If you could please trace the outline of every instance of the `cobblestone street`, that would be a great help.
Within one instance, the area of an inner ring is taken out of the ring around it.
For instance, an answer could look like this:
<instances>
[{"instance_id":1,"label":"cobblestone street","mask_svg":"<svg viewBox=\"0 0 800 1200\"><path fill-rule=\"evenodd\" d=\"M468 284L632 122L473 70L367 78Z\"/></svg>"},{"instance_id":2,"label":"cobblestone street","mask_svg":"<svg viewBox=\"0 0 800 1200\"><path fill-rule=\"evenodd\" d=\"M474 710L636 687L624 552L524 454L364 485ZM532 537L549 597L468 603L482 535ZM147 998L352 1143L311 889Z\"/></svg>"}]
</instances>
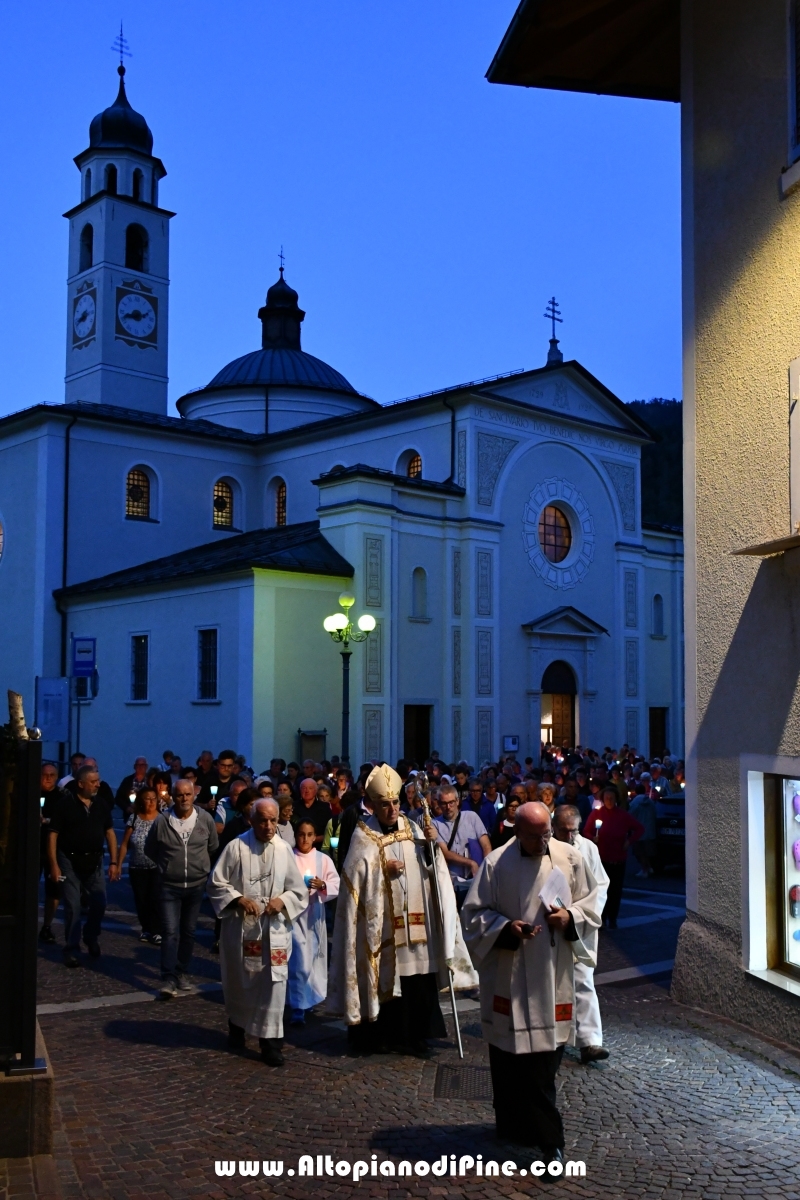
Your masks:
<instances>
[{"instance_id":1,"label":"cobblestone street","mask_svg":"<svg viewBox=\"0 0 800 1200\"><path fill-rule=\"evenodd\" d=\"M667 991L682 896L644 892L626 899L618 932L604 935L597 977L611 1059L600 1066L584 1067L570 1051L559 1076L560 1102L567 1129L567 1157L586 1163L586 1178L534 1180L528 1172L535 1154L495 1141L488 1091L488 1061L473 1003L461 1015L467 1061L461 1065L452 1043L441 1042L431 1062L396 1057L350 1058L342 1026L321 1016L290 1037L283 1071L263 1066L254 1044L240 1057L225 1049L226 1024L208 918L203 919L195 980L202 990L169 1004L150 1002L158 977L158 951L137 941L138 928L124 908L126 888L113 889L101 960L69 973L61 966L59 947L46 948L40 959L40 1020L57 1079L57 1126L54 1159L9 1163L10 1173L0 1175L0 1196L120 1197L327 1196L360 1192L366 1196L520 1196L543 1189L572 1196L680 1200L690 1197L800 1197L796 1148L800 1141L800 1054L771 1044L737 1027L671 1003ZM300 1154L331 1155L334 1160L435 1160L445 1153L516 1163L517 1174L497 1177L368 1177L357 1183L336 1176L310 1179L295 1175ZM282 1160L282 1178L239 1177L238 1162ZM217 1178L215 1160L236 1162L237 1176Z\"/></svg>"}]
</instances>

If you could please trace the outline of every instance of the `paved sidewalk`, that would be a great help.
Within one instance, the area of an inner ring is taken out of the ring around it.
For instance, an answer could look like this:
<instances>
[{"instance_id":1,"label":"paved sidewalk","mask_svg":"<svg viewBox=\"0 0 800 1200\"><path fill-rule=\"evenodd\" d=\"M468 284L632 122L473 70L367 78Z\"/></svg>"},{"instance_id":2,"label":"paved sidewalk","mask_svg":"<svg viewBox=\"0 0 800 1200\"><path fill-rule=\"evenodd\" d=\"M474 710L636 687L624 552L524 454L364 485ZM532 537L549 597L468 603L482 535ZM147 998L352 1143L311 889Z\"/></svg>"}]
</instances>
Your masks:
<instances>
[{"instance_id":1,"label":"paved sidewalk","mask_svg":"<svg viewBox=\"0 0 800 1200\"><path fill-rule=\"evenodd\" d=\"M352 1193L353 1183L334 1179L216 1178L214 1160L283 1160L285 1173L305 1153L355 1159L434 1159L445 1153L478 1155L529 1167L532 1155L495 1143L489 1102L434 1098L437 1065L461 1066L452 1048L443 1042L433 1063L394 1058L350 1059L342 1031L320 1020L310 1024L287 1050L287 1066L280 1072L264 1067L252 1047L243 1058L226 1053L224 1009L214 994L108 1014L101 1011L45 1017L42 1023L57 1075L60 1119L55 1156L65 1197L218 1197L241 1194L302 1196ZM602 991L611 1055L608 1066L585 1068L570 1057L560 1076L560 1102L568 1130L568 1157L586 1162L587 1177L541 1184L528 1178L366 1179L359 1186L365 1196L514 1196L547 1187L566 1197L729 1200L730 1196L799 1198L796 1145L800 1144L800 1056L774 1047L737 1028L672 1004L661 987L648 984ZM486 1069L486 1054L475 1023L466 1025L467 1063Z\"/></svg>"},{"instance_id":2,"label":"paved sidewalk","mask_svg":"<svg viewBox=\"0 0 800 1200\"><path fill-rule=\"evenodd\" d=\"M350 1059L342 1026L320 1017L290 1039L283 1071L263 1066L253 1043L242 1057L225 1049L226 1020L219 991L213 988L169 1003L128 1001L158 986L158 951L137 942L135 924L122 912L103 936L103 958L79 971L65 971L57 948L42 949L39 1000L53 1009L39 1017L57 1076L57 1121L55 1157L63 1200L264 1196L463 1197L521 1197L541 1192L602 1200L728 1200L732 1197L800 1200L797 1149L800 1144L800 1054L775 1046L730 1024L670 1002L667 974L609 984L599 989L611 1058L607 1064L583 1068L573 1055L566 1058L559 1077L560 1105L566 1121L569 1158L586 1162L586 1177L541 1181L530 1177L531 1152L496 1143L487 1092L487 1056L474 1010L462 1014L467 1062L461 1064L451 1043L440 1042L432 1062L393 1057ZM680 919L680 898L666 897L676 915L643 907L654 899L645 894L627 900L622 914L632 922L602 939L599 972L616 978L638 964L669 962ZM377 1163L439 1159L443 1153L517 1163L514 1176L419 1177L305 1178L295 1174L301 1154ZM10 1181L0 1172L0 1200L20 1195L55 1197L51 1173L17 1162ZM195 978L208 986L218 979L218 962L209 954L210 930L202 933ZM283 1161L280 1179L239 1176L239 1162ZM103 995L114 999L117 1007L63 1008ZM233 1177L215 1175L216 1160L235 1163ZM457 1098L467 1084L476 1098ZM636 920L650 910L653 923Z\"/></svg>"}]
</instances>

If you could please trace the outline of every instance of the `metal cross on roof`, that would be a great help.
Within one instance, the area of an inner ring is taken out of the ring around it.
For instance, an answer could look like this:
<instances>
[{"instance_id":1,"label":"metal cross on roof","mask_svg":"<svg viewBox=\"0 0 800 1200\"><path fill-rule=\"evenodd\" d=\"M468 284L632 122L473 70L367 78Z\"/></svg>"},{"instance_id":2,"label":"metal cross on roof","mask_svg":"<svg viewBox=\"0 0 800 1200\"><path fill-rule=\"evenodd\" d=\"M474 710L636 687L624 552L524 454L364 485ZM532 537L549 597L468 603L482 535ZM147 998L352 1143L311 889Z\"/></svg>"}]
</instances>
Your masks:
<instances>
[{"instance_id":1,"label":"metal cross on roof","mask_svg":"<svg viewBox=\"0 0 800 1200\"><path fill-rule=\"evenodd\" d=\"M283 275L285 264L285 259L284 252L282 244L281 246L279 257L280 263L280 271Z\"/></svg>"},{"instance_id":2,"label":"metal cross on roof","mask_svg":"<svg viewBox=\"0 0 800 1200\"><path fill-rule=\"evenodd\" d=\"M557 303L556 298L552 296L547 305L547 310L544 315L545 319L551 320L552 326L552 339L556 338L555 326L556 322L563 323Z\"/></svg>"},{"instance_id":3,"label":"metal cross on roof","mask_svg":"<svg viewBox=\"0 0 800 1200\"><path fill-rule=\"evenodd\" d=\"M132 55L129 49L128 43L123 34L123 24L121 20L120 25L120 30L111 48L114 52L119 54L120 58L120 67L124 66L123 57L131 57Z\"/></svg>"}]
</instances>

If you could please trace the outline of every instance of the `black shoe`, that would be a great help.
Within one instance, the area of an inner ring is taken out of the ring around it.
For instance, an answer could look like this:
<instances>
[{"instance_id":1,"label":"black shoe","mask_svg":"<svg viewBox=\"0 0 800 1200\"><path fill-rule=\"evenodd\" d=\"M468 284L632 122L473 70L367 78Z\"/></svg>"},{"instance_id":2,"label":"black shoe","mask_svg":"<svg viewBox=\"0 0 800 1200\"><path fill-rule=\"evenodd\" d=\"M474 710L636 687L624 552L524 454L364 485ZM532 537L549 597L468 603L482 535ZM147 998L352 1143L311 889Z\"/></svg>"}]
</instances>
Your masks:
<instances>
[{"instance_id":1,"label":"black shoe","mask_svg":"<svg viewBox=\"0 0 800 1200\"><path fill-rule=\"evenodd\" d=\"M63 959L65 967L70 968L76 968L81 966L81 961L79 955L73 952L66 952Z\"/></svg>"},{"instance_id":2,"label":"black shoe","mask_svg":"<svg viewBox=\"0 0 800 1200\"><path fill-rule=\"evenodd\" d=\"M92 940L88 940L84 936L83 940L88 950L91 957L95 959L101 957L101 949L99 943L96 939Z\"/></svg>"},{"instance_id":3,"label":"black shoe","mask_svg":"<svg viewBox=\"0 0 800 1200\"><path fill-rule=\"evenodd\" d=\"M43 943L52 944L56 942L56 939L49 925L43 925L43 926L39 934L39 941Z\"/></svg>"},{"instance_id":4,"label":"black shoe","mask_svg":"<svg viewBox=\"0 0 800 1200\"><path fill-rule=\"evenodd\" d=\"M282 1039L262 1039L260 1041L260 1049L262 1060L268 1065L272 1067L280 1067L284 1066L284 1057L281 1051L281 1045Z\"/></svg>"},{"instance_id":5,"label":"black shoe","mask_svg":"<svg viewBox=\"0 0 800 1200\"><path fill-rule=\"evenodd\" d=\"M239 1051L245 1049L246 1044L245 1039L245 1030L229 1021L228 1024L228 1049L232 1051Z\"/></svg>"},{"instance_id":6,"label":"black shoe","mask_svg":"<svg viewBox=\"0 0 800 1200\"><path fill-rule=\"evenodd\" d=\"M610 1052L601 1046L583 1046L580 1051L581 1063L586 1064L603 1060L608 1059Z\"/></svg>"},{"instance_id":7,"label":"black shoe","mask_svg":"<svg viewBox=\"0 0 800 1200\"><path fill-rule=\"evenodd\" d=\"M542 1147L542 1157L547 1170L546 1175L542 1177L543 1181L549 1177L559 1177L563 1172L564 1156L561 1147ZM558 1164L559 1169L549 1170L551 1164Z\"/></svg>"}]
</instances>

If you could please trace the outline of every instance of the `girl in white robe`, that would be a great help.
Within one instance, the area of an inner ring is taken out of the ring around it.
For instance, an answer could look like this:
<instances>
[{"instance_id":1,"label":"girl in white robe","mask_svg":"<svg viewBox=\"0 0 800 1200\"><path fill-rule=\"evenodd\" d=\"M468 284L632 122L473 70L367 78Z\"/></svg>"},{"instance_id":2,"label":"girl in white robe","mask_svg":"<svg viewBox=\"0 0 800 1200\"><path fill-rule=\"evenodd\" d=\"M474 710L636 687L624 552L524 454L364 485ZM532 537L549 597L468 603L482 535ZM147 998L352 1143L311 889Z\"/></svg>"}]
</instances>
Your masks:
<instances>
[{"instance_id":1,"label":"girl in white robe","mask_svg":"<svg viewBox=\"0 0 800 1200\"><path fill-rule=\"evenodd\" d=\"M305 1021L305 1011L322 1002L327 995L328 958L327 949L328 943L324 905L339 894L339 877L331 859L314 848L315 828L312 823L301 821L295 830L296 845L294 852L296 865L309 890L309 903L307 908L294 922L292 928L292 952L289 963L289 977L288 986L292 1025L302 1025Z\"/></svg>"}]
</instances>

